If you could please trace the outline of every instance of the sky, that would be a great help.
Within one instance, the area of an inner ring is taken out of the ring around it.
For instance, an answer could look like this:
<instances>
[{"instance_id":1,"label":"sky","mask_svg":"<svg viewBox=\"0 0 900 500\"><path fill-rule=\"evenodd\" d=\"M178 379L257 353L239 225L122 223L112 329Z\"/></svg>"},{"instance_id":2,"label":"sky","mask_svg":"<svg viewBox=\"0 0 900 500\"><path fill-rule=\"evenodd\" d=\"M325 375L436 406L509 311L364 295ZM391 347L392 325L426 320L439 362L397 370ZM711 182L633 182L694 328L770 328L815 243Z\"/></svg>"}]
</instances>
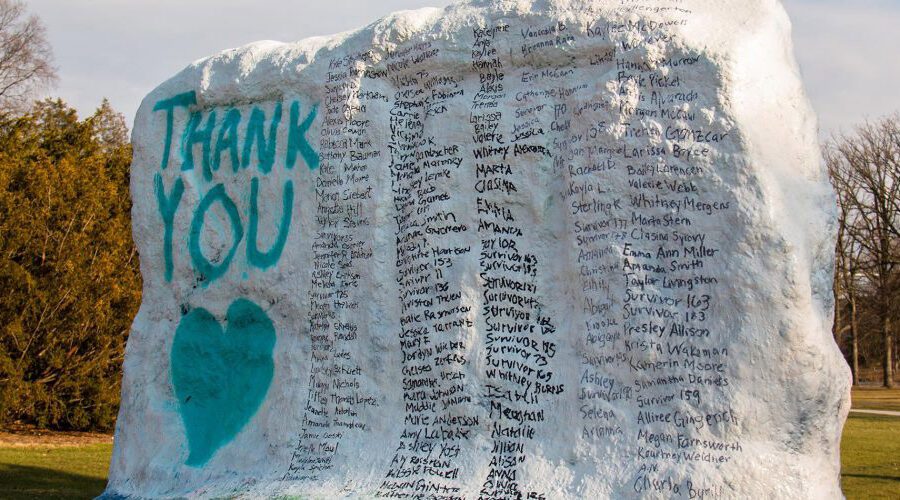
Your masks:
<instances>
[{"instance_id":1,"label":"sky","mask_svg":"<svg viewBox=\"0 0 900 500\"><path fill-rule=\"evenodd\" d=\"M60 79L49 95L61 97L83 115L91 114L105 96L131 122L144 95L196 59L258 40L294 41L359 28L393 11L447 5L448 0L25 0L29 11L44 20ZM900 111L900 0L783 0L793 23L795 51L810 99L819 116L821 136L850 131L855 124Z\"/></svg>"}]
</instances>

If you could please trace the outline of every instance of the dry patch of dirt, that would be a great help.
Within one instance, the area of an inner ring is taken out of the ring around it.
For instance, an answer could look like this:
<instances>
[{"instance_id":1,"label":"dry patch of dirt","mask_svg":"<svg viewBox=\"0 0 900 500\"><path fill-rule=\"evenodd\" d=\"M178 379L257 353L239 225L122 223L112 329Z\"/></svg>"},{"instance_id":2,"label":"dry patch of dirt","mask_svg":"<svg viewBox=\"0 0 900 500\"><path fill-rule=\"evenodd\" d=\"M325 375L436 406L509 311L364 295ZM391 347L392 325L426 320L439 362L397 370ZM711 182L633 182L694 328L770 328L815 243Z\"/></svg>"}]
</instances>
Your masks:
<instances>
[{"instance_id":1,"label":"dry patch of dirt","mask_svg":"<svg viewBox=\"0 0 900 500\"><path fill-rule=\"evenodd\" d=\"M71 447L77 447L95 444L111 444L114 437L110 434L79 432L50 431L23 426L16 426L11 428L0 429L0 447L44 447L48 448Z\"/></svg>"}]
</instances>

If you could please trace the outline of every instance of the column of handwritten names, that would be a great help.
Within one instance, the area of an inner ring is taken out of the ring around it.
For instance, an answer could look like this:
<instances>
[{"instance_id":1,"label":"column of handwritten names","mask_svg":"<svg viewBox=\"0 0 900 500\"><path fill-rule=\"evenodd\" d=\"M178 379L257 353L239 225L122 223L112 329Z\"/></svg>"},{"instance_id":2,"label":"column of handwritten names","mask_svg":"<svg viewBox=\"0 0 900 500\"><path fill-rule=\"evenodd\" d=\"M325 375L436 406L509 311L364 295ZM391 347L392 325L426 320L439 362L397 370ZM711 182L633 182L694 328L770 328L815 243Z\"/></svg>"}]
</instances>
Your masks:
<instances>
[{"instance_id":1,"label":"column of handwritten names","mask_svg":"<svg viewBox=\"0 0 900 500\"><path fill-rule=\"evenodd\" d=\"M463 303L459 272L453 269L472 251L468 245L460 245L470 228L451 207L455 194L450 190L462 162L459 145L443 143L430 132L441 129L446 110L465 94L457 78L416 69L422 62L438 56L438 50L423 42L386 54L388 72L396 92L391 103L389 127L390 174L396 223L397 281L400 302L399 335L403 407L402 431L377 497L460 499L465 479L460 476L460 464L457 459L464 444L481 421L472 410L472 395L467 383L465 332L474 327L469 306Z\"/></svg>"},{"instance_id":2,"label":"column of handwritten names","mask_svg":"<svg viewBox=\"0 0 900 500\"><path fill-rule=\"evenodd\" d=\"M740 424L727 402L729 348L720 346L730 333L717 329L716 290L722 277L710 269L722 269L722 250L716 242L733 202L707 188L721 169L727 169L716 152L733 141L726 122L717 118L717 98L691 85L701 56L671 49L678 40L673 27L686 25L690 12L684 11L684 18L657 23L649 20L612 22L589 28L588 35L608 39L611 50L591 56L601 74L612 70L615 79L610 92L597 94L592 102L577 102L578 123L590 124L562 146L568 161L560 165L569 182L564 193L578 244L576 264L581 280L583 321L581 385L578 396L583 425L581 438L632 450L636 471L628 486L635 494L696 494L721 492L721 485L695 485L690 478L667 470L677 464L694 462L725 463L742 450L740 442L716 440L719 428ZM649 44L665 48L652 58L642 51ZM576 137L597 139L583 148Z\"/></svg>"},{"instance_id":3,"label":"column of handwritten names","mask_svg":"<svg viewBox=\"0 0 900 500\"><path fill-rule=\"evenodd\" d=\"M510 34L509 25L502 23L491 27L474 29L474 43L472 49L472 68L477 73L479 90L473 97L469 122L472 126L472 153L475 176L475 203L480 241L479 265L482 294L481 318L484 325L484 395L490 407L492 449L487 474L479 493L479 499L545 498L541 492L526 491L522 483L523 464L528 458L528 443L537 437L541 425L549 419L546 406L547 399L563 393L564 385L556 380L549 361L556 355L555 328L552 320L542 312L537 280L540 263L537 256L528 250L529 239L517 217L517 197L524 196L515 183L527 176L535 161L549 154L538 139L538 134L518 136L519 141L511 140L502 111L507 100L504 64L500 56Z\"/></svg>"},{"instance_id":4,"label":"column of handwritten names","mask_svg":"<svg viewBox=\"0 0 900 500\"><path fill-rule=\"evenodd\" d=\"M352 353L360 351L355 345L364 326L360 324L360 298L356 293L373 253L369 234L372 223L373 187L368 165L382 155L367 134L372 121L367 117L367 105L388 101L382 93L361 91L361 78L351 70L356 59L366 59L367 53L355 57L332 59L329 65L328 82L325 86L324 121L318 146L320 161L315 183L316 210L315 219L318 230L312 243L312 269L308 295L310 307L309 330L311 353L309 393L304 411L303 425L286 479L320 480L321 473L335 468L335 457L342 443L355 433L366 432L368 425L358 412L379 405L376 396L365 392L360 382L363 371Z\"/></svg>"}]
</instances>

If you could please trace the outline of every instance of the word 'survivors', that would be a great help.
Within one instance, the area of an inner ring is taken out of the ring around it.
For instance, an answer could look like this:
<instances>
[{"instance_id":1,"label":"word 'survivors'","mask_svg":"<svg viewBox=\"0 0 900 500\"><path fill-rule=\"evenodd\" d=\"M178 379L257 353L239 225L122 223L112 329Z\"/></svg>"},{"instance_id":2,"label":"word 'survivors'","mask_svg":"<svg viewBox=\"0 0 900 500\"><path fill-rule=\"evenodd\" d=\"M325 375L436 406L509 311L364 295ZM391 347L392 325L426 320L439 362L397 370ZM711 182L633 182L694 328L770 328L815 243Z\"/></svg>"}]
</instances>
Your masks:
<instances>
[{"instance_id":1,"label":"word 'survivors'","mask_svg":"<svg viewBox=\"0 0 900 500\"><path fill-rule=\"evenodd\" d=\"M830 336L833 197L818 159L815 124L791 56L787 17L776 0L475 1L392 15L357 32L287 44L262 42L199 61L151 92L139 110L134 131L134 233L141 255L145 294L129 342L108 496L269 496L439 498L839 498L838 443L847 408L848 372Z\"/></svg>"}]
</instances>

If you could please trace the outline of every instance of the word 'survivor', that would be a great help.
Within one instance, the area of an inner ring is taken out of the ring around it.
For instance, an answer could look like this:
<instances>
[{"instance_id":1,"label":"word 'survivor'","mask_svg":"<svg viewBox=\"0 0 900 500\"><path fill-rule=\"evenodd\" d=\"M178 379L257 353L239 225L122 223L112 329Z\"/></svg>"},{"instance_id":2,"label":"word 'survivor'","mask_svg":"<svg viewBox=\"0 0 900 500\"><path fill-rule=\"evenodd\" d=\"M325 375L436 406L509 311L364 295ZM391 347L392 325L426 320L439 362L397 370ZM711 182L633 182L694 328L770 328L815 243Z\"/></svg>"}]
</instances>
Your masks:
<instances>
[{"instance_id":1,"label":"word 'survivor'","mask_svg":"<svg viewBox=\"0 0 900 500\"><path fill-rule=\"evenodd\" d=\"M292 43L259 42L196 62L148 94L134 125L133 225L144 280L143 303L131 331L107 497L235 497L508 499L619 498L839 498L839 441L848 408L849 372L830 335L834 200L819 156L815 122L793 59L788 18L777 0L473 0L448 7L395 13L358 31Z\"/></svg>"}]
</instances>

